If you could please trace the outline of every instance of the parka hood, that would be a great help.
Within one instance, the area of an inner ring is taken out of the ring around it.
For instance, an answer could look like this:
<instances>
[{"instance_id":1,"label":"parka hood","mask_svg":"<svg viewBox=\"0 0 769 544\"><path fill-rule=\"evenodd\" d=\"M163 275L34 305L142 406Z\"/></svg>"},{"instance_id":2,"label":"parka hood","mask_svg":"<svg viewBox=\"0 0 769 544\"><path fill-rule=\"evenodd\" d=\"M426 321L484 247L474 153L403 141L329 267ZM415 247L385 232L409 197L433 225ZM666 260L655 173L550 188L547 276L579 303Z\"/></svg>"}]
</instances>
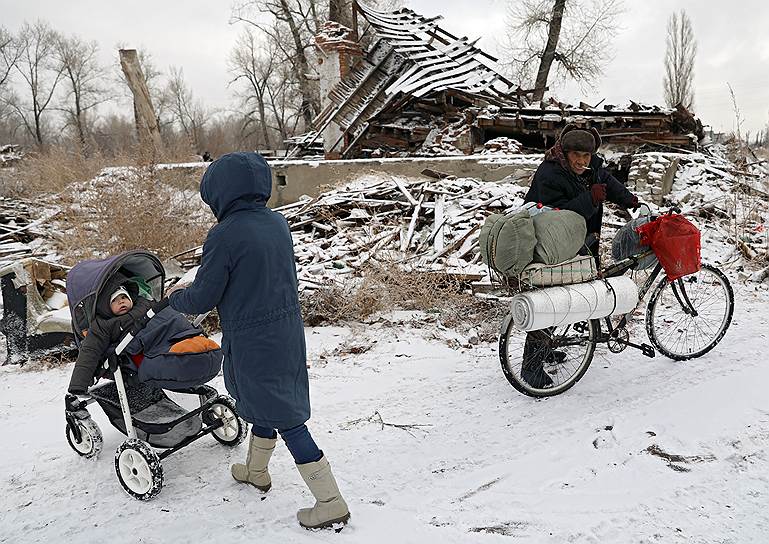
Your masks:
<instances>
[{"instance_id":1,"label":"parka hood","mask_svg":"<svg viewBox=\"0 0 769 544\"><path fill-rule=\"evenodd\" d=\"M244 209L251 209L265 206L271 195L272 183L272 177L270 167L261 155L251 152L237 152L224 155L212 163L205 172L201 181L200 192L202 200L209 206L219 222L226 218L231 213Z\"/></svg>"}]
</instances>

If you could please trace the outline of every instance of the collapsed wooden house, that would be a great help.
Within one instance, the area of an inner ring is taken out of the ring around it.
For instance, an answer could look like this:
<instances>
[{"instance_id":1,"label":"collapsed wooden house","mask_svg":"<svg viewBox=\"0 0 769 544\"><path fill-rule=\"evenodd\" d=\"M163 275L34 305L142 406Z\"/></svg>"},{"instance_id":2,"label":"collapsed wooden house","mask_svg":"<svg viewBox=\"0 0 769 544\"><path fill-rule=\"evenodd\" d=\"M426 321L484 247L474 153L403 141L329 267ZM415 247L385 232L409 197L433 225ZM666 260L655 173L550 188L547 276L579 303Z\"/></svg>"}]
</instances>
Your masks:
<instances>
[{"instance_id":1,"label":"collapsed wooden house","mask_svg":"<svg viewBox=\"0 0 769 544\"><path fill-rule=\"evenodd\" d=\"M405 7L391 12L380 12L356 1L354 5L356 26L358 13L363 16L375 34L372 44L365 53L361 50L357 29L351 30L330 22L316 38L321 78L322 111L314 121L315 132L296 146L295 156L322 140L326 158L355 158L413 153L424 155L472 153L487 141L499 137L512 138L531 148L544 148L552 144L562 127L569 123L596 127L609 143L634 144L652 143L691 149L704 135L702 124L683 107L673 109L630 102L626 107L611 105L565 104L552 99L534 104L528 98L531 92L523 90L498 71L495 58L476 47L477 42L455 36L435 24L441 17L426 18Z\"/></svg>"}]
</instances>

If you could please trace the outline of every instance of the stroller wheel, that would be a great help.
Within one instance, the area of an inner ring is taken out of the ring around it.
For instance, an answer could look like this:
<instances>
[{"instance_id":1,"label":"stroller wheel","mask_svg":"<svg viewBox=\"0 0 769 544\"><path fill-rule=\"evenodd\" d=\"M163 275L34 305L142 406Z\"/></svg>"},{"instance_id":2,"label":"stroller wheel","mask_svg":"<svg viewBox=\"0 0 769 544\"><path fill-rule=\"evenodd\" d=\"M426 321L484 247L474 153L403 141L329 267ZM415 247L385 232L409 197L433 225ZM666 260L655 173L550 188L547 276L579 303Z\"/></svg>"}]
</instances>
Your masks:
<instances>
[{"instance_id":1,"label":"stroller wheel","mask_svg":"<svg viewBox=\"0 0 769 544\"><path fill-rule=\"evenodd\" d=\"M220 396L210 407L208 415L213 420L222 420L222 425L212 431L214 438L219 442L224 445L232 447L241 443L247 435L247 426L244 420L239 417L235 409L235 404L234 400L226 396Z\"/></svg>"},{"instance_id":2,"label":"stroller wheel","mask_svg":"<svg viewBox=\"0 0 769 544\"><path fill-rule=\"evenodd\" d=\"M71 448L79 455L88 458L92 458L98 456L102 448L102 434L97 424L90 417L77 420L76 419L80 437L79 442L69 421L66 423L66 438Z\"/></svg>"},{"instance_id":3,"label":"stroller wheel","mask_svg":"<svg viewBox=\"0 0 769 544\"><path fill-rule=\"evenodd\" d=\"M115 455L115 464L117 476L124 490L131 496L140 500L149 500L161 491L163 483L163 471L160 459L153 449L146 443L137 439L128 439L119 446Z\"/></svg>"}]
</instances>

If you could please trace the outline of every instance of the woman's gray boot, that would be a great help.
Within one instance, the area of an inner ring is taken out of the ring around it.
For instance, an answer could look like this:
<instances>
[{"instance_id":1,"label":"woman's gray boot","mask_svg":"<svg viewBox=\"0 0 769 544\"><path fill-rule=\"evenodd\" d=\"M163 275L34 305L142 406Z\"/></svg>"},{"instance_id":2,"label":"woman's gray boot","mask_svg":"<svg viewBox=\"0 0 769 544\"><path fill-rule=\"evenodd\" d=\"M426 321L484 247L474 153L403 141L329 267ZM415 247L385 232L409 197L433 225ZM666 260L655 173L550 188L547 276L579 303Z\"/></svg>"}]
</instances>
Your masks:
<instances>
[{"instance_id":1,"label":"woman's gray boot","mask_svg":"<svg viewBox=\"0 0 769 544\"><path fill-rule=\"evenodd\" d=\"M303 464L296 464L299 472L316 500L314 507L300 509L297 514L298 521L303 528L312 529L329 527L337 523L346 524L350 517L350 513L347 505L341 495L327 459L324 455L319 461Z\"/></svg>"},{"instance_id":2,"label":"woman's gray boot","mask_svg":"<svg viewBox=\"0 0 769 544\"><path fill-rule=\"evenodd\" d=\"M271 488L271 479L268 469L268 464L271 456L274 450L277 438L262 438L251 434L246 464L233 464L231 467L231 472L234 479L240 482L251 484L261 491L266 492Z\"/></svg>"}]
</instances>

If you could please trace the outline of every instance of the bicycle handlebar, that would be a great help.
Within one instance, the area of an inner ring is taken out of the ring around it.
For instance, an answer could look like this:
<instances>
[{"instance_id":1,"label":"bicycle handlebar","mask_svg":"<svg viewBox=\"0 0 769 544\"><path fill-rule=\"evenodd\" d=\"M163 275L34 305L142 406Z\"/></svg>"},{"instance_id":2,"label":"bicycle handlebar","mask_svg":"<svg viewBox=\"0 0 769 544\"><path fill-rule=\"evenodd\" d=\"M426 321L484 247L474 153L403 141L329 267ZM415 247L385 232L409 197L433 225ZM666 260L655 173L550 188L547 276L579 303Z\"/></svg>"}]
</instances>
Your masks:
<instances>
[{"instance_id":1,"label":"bicycle handlebar","mask_svg":"<svg viewBox=\"0 0 769 544\"><path fill-rule=\"evenodd\" d=\"M663 212L657 213L652 213L652 211L648 204L644 203L640 205L646 208L647 212L645 213L639 210L637 217L647 217L651 220L654 220L658 218L663 215L681 214L682 212L681 208L677 206L672 206Z\"/></svg>"}]
</instances>

